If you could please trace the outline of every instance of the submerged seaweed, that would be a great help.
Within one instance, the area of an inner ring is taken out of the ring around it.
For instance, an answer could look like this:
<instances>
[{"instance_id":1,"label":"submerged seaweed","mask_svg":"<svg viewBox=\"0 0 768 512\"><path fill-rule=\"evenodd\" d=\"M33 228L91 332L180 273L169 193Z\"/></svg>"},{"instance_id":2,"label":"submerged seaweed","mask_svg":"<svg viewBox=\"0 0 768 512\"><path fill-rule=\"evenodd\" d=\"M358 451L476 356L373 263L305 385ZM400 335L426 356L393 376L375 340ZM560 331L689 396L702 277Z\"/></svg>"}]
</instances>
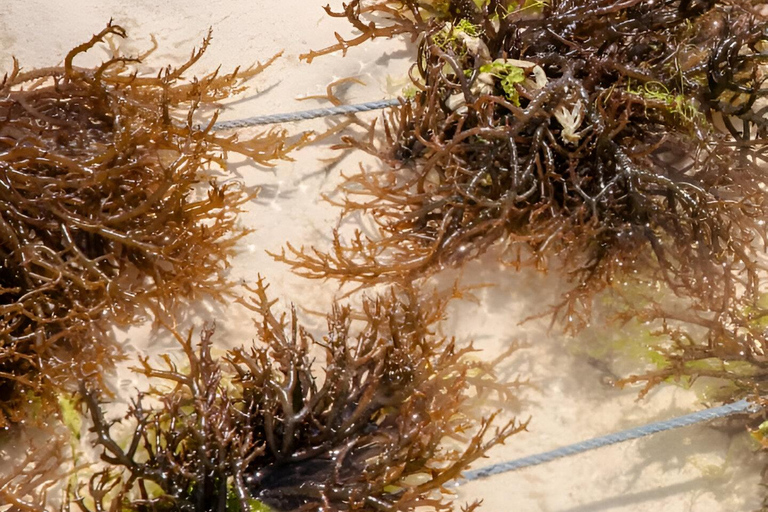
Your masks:
<instances>
[{"instance_id":1,"label":"submerged seaweed","mask_svg":"<svg viewBox=\"0 0 768 512\"><path fill-rule=\"evenodd\" d=\"M472 257L498 243L504 247L505 261L515 265L531 261L544 268L553 257L561 261L574 286L556 312L566 319L585 318L593 295L619 275L642 273L645 279L659 281L709 311L725 311L756 300L761 264L757 256L766 239L768 185L764 171L767 129L763 63L768 59L765 20L748 1L620 1L614 0L518 2L495 0L481 2L351 1L338 16L346 17L362 35L307 56L345 49L372 38L408 33L418 40L413 97L385 116L383 141L374 125L367 140L346 139L347 144L380 157L385 167L348 176L340 203L346 214L367 210L378 223L379 234L345 239L337 233L330 252L289 247L277 258L291 264L301 275L372 283L427 274Z\"/></svg>"},{"instance_id":2,"label":"submerged seaweed","mask_svg":"<svg viewBox=\"0 0 768 512\"><path fill-rule=\"evenodd\" d=\"M453 505L444 499L445 486L491 447L526 427L515 420L493 429L495 413L483 417L478 402L490 393L511 394L515 386L496 383L491 365L468 359L472 347L462 348L429 332L441 313L441 305L408 294L365 301L359 313L338 305L328 317L328 334L318 341L298 323L296 312L277 316L260 280L251 301L243 302L259 314L257 345L231 350L221 360L211 355L213 328L203 329L199 347L194 347L190 336L177 335L187 359L182 370L166 358L166 367L158 368L144 360L139 371L153 380L153 389L137 398L128 414L135 429L129 440L113 434L114 421L107 420L92 390L84 390L85 401L93 422L92 430L110 469L93 477L76 502L82 510L111 510L108 503L124 503L122 510L211 512L265 510L289 511L398 510L453 510ZM167 393L156 389L162 380L174 387Z\"/></svg>"},{"instance_id":3,"label":"submerged seaweed","mask_svg":"<svg viewBox=\"0 0 768 512\"><path fill-rule=\"evenodd\" d=\"M46 504L49 490L59 485L62 479L67 475L61 470L67 458L64 442L59 438L48 437L45 444L42 448L31 450L25 455L16 460L6 461L10 467L5 469L0 479L0 502L7 512L43 512L47 510Z\"/></svg>"},{"instance_id":4,"label":"submerged seaweed","mask_svg":"<svg viewBox=\"0 0 768 512\"><path fill-rule=\"evenodd\" d=\"M208 126L196 126L196 112L242 89L244 81L263 70L262 65L228 74L213 73L193 80L183 78L209 45L210 35L182 66L165 68L152 77L141 74L135 66L149 54L125 58L113 45L109 36L125 37L124 29L110 23L103 31L65 55L64 65L23 71L17 62L0 84L0 310L0 425L23 414L18 405L27 392L42 393L47 384L98 374L118 354L106 324L97 322L104 318L120 323L133 322L143 305L158 313L173 310L177 302L223 291L225 269L234 243L244 231L236 227L237 208L252 195L236 182L216 183L214 168L223 165L227 152L238 152L263 165L286 156L285 133L276 130L245 141L217 135ZM110 58L93 69L75 66L76 59L102 41L110 44Z\"/></svg>"}]
</instances>

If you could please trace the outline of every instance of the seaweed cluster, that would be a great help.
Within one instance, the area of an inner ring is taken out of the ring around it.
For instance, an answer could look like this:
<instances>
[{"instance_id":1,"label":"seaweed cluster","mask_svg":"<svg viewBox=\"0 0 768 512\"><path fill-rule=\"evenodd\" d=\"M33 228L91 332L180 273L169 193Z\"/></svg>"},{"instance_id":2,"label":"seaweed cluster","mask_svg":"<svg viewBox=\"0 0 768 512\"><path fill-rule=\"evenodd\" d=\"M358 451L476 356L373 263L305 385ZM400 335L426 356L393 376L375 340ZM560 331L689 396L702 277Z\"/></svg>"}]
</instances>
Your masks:
<instances>
[{"instance_id":1,"label":"seaweed cluster","mask_svg":"<svg viewBox=\"0 0 768 512\"><path fill-rule=\"evenodd\" d=\"M0 424L18 420L26 393L40 393L48 384L99 373L119 352L102 317L118 323L132 322L145 306L160 313L174 310L176 303L205 293L219 295L224 289L224 273L234 243L244 231L236 226L237 208L253 194L234 181L217 184L215 168L223 165L228 152L239 153L262 165L286 156L289 146L282 131L273 131L245 141L212 133L211 124L196 126L196 112L242 89L244 81L263 70L263 65L223 75L217 72L192 80L183 78L209 45L210 34L184 64L146 77L136 67L150 52L133 58L120 55L109 36L126 37L123 28L110 23L103 31L66 54L63 65L23 71L15 59L13 69L0 83L0 384ZM96 68L77 67L76 59L99 44L108 42L110 57Z\"/></svg>"},{"instance_id":2,"label":"seaweed cluster","mask_svg":"<svg viewBox=\"0 0 768 512\"><path fill-rule=\"evenodd\" d=\"M359 311L337 305L328 317L328 335L316 340L300 325L294 308L289 314L277 314L260 280L251 300L242 301L257 314L258 341L249 349L237 348L218 358L212 355L214 328L203 328L199 346L193 346L192 336L176 335L186 355L182 370L165 355L165 366L157 368L144 359L139 370L154 384L149 392L136 398L127 416L134 432L125 439L112 433L116 422L106 419L95 392L84 385L82 394L93 423L91 430L109 468L94 475L73 500L83 511L114 510L114 503L121 503L121 510L154 511L183 511L414 510L425 505L431 510L453 510L444 486L489 448L526 427L514 420L493 428L496 412L483 417L476 402L494 393L505 399L515 385L501 385L492 377L493 366L468 359L472 349L435 336L429 329L443 312L440 301L419 299L412 292L365 301ZM161 381L169 382L170 392L158 390Z\"/></svg>"},{"instance_id":3,"label":"seaweed cluster","mask_svg":"<svg viewBox=\"0 0 768 512\"><path fill-rule=\"evenodd\" d=\"M495 243L504 247L504 260L515 265L532 262L544 268L552 258L559 260L574 284L555 314L575 322L587 317L592 296L617 278L626 279L638 272L646 282L661 282L679 296L692 298L693 307L717 314L755 303L759 291L760 251L765 242L768 186L764 169L766 146L765 93L766 21L749 1L550 0L518 2L504 0L427 2L414 0L365 2L353 0L334 16L347 17L361 35L305 57L346 49L371 38L410 34L418 43L413 70L413 97L384 116L383 131L372 125L368 139L345 138L345 144L378 156L384 167L348 176L340 203L346 214L367 210L378 223L378 233L335 238L328 252L289 245L287 252L276 256L309 278L333 277L367 284L424 275L482 253Z\"/></svg>"},{"instance_id":4,"label":"seaweed cluster","mask_svg":"<svg viewBox=\"0 0 768 512\"><path fill-rule=\"evenodd\" d=\"M641 397L661 382L691 383L706 379L709 401L728 401L748 396L765 406L768 393L768 304L765 294L768 188L766 162L768 27L764 5L742 0L523 0L350 0L338 13L327 7L329 15L347 19L360 34L304 56L308 60L355 46L375 38L409 35L416 44L411 87L401 105L370 126L367 138L346 137L340 148L359 149L378 157L383 166L348 176L337 201L345 217L365 211L378 223L376 233L334 234L332 250L288 246L277 258L309 278L335 278L367 284L419 278L499 246L504 261L515 266L530 263L546 269L556 260L570 280L570 289L553 314L573 328L582 328L590 318L592 301L611 302L610 329L642 325L643 352L651 365L617 384L642 384ZM743 419L763 448L768 447L768 414L764 411Z\"/></svg>"},{"instance_id":5,"label":"seaweed cluster","mask_svg":"<svg viewBox=\"0 0 768 512\"><path fill-rule=\"evenodd\" d=\"M235 297L224 273L236 242L246 231L237 225L237 212L254 194L236 182L216 183L231 151L266 166L293 148L282 131L268 132L246 141L213 133L215 118L200 126L201 114L235 92L264 66L188 80L183 77L207 49L211 36L178 68L165 68L152 77L137 67L151 52L127 58L115 47L112 37L125 37L124 29L111 23L89 41L68 52L61 66L25 71L17 63L0 84L0 352L0 425L26 421L25 410L52 431L44 449L34 449L0 476L0 509L4 512L170 512L347 511L455 510L447 485L492 447L526 428L526 424L489 408L490 403L510 401L521 382L500 383L494 374L496 364L515 350L514 346L489 364L474 359L474 348L434 334L448 301L439 296L421 296L412 289L394 289L378 299L364 299L359 310L337 304L327 317L328 333L319 340L300 324L295 309L279 315L262 279L242 303L258 315L256 341L249 347L216 353L213 326L202 327L199 345L172 328L185 356L178 365L166 354L159 365L143 357L136 371L148 379L150 389L135 396L124 419L107 419L103 400L111 394L102 373L121 352L110 330L149 313L158 324L176 325L181 306L204 295ZM96 68L77 67L74 61L103 42L110 56ZM90 467L82 462L81 440L100 451L101 464ZM89 416L90 433L82 438L83 413ZM479 506L475 502L461 508L468 512Z\"/></svg>"}]
</instances>

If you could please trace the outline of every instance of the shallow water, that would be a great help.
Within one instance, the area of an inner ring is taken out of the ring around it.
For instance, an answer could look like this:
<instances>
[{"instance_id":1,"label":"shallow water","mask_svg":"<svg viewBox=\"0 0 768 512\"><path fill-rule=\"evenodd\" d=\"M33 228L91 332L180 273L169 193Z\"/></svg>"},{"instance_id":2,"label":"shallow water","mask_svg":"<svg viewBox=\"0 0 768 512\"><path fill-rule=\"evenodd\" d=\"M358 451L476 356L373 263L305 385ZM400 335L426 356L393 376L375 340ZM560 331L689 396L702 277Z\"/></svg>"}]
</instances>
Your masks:
<instances>
[{"instance_id":1,"label":"shallow water","mask_svg":"<svg viewBox=\"0 0 768 512\"><path fill-rule=\"evenodd\" d=\"M155 35L160 47L150 60L160 65L183 61L212 25L214 41L196 72L201 74L221 64L224 69L265 59L282 50L285 54L222 113L222 120L315 107L318 101L297 102L300 96L324 93L328 82L353 75L367 84L349 88L343 99L350 103L390 97L393 83L401 80L408 66L405 41L383 41L350 50L344 59L339 54L317 59L311 66L298 60L299 53L333 43L333 31L347 31L347 23L327 18L316 0L191 0L176 2L74 0L65 4L38 0L5 4L0 21L0 67L8 68L13 54L28 68L60 62L67 51L101 29L111 17L129 31L128 53L150 47L150 33ZM531 385L523 390L519 402L503 406L521 418L533 417L527 433L515 436L492 452L478 466L528 455L624 428L674 416L700 408L696 392L669 387L659 388L639 402L636 389L618 390L606 384L609 370L587 357L577 346L590 340L566 338L544 320L519 323L561 291L562 280L554 273L545 275L499 268L492 253L467 266L463 274L465 284L494 282L495 287L476 290L477 302L465 301L451 305L451 315L441 328L445 334L473 340L489 359L515 340L528 344L505 364L502 374L530 379ZM482 510L497 511L513 510L555 512L620 511L746 511L758 508L762 497L758 484L765 457L752 457L747 435L722 423L688 428L468 484L460 489L459 500L484 499ZM296 152L295 161L282 163L270 170L235 164L232 169L249 185L262 187L262 193L242 217L242 223L256 230L241 242L241 254L233 261L232 276L252 283L259 273L271 283L272 295L284 302L299 302L308 312L325 310L338 289L334 282L309 282L293 274L265 253L278 251L288 239L296 244L325 244L339 213L319 196L332 193L343 169L353 170L362 157L353 154L334 164L323 161L335 155L325 146ZM250 315L240 307L200 304L188 320L190 326L216 319L218 342L224 347L248 343L252 337ZM115 382L123 398L145 384L128 370L138 353L178 352L174 342L142 326L122 333L131 359L122 365ZM319 120L288 126L290 132L323 128L327 122Z\"/></svg>"}]
</instances>

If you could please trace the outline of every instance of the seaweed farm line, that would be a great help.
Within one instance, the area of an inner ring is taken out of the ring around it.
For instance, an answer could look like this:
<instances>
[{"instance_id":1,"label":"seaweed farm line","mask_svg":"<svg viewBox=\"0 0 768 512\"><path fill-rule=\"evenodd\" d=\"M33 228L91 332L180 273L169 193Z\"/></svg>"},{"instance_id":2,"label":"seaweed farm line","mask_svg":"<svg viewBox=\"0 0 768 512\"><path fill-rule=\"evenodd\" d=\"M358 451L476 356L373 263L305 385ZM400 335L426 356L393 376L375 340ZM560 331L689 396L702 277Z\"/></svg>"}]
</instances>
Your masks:
<instances>
[{"instance_id":1,"label":"seaweed farm line","mask_svg":"<svg viewBox=\"0 0 768 512\"><path fill-rule=\"evenodd\" d=\"M228 121L224 121L218 122L213 125L213 130L225 130L283 123L302 121L324 117L343 115L349 115L383 109L395 106L401 103L401 99L395 98L350 105L344 105L285 113L279 114L270 114Z\"/></svg>"},{"instance_id":2,"label":"seaweed farm line","mask_svg":"<svg viewBox=\"0 0 768 512\"><path fill-rule=\"evenodd\" d=\"M735 414L752 413L757 412L760 408L748 400L744 399L727 405L718 406L666 420L655 422L583 441L545 452L464 472L462 479L457 482L457 486L464 483L526 468L611 445L628 441L670 430L687 427L699 423L727 417Z\"/></svg>"}]
</instances>

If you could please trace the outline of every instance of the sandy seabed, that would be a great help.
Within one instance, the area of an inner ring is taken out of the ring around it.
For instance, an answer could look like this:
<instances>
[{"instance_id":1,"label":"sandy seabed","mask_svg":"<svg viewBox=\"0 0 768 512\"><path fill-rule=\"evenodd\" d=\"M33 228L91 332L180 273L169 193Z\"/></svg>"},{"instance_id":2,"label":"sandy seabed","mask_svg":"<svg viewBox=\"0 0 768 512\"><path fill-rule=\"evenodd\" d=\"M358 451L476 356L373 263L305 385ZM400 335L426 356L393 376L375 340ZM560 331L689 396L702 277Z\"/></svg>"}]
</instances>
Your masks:
<instances>
[{"instance_id":1,"label":"sandy seabed","mask_svg":"<svg viewBox=\"0 0 768 512\"><path fill-rule=\"evenodd\" d=\"M404 40L380 41L350 50L345 58L338 54L319 58L309 65L299 60L299 54L334 43L334 32L350 33L347 23L326 16L319 0L126 0L14 1L0 1L0 68L9 68L14 55L26 69L61 62L67 51L100 30L111 19L128 30L129 39L122 43L125 53L138 53L151 45L150 34L160 43L148 64L159 66L183 62L212 26L213 43L193 73L200 75L221 65L224 70L265 60L283 50L283 55L222 112L222 120L312 108L322 103L298 100L301 96L323 94L327 84L342 77L355 77L366 83L346 90L343 100L350 103L392 97L404 80L410 54ZM463 274L468 283L494 282L497 286L477 290L478 301L455 303L442 331L463 339L474 339L481 356L491 358L511 342L522 341L529 347L516 353L503 370L529 379L531 384L509 409L521 418L532 417L528 430L491 451L476 467L544 451L580 440L699 409L699 397L692 391L663 386L638 402L636 389L618 390L605 384L605 372L591 362L577 346L590 340L565 338L543 320L520 323L536 306L551 300L562 290L557 274L543 275L500 268L491 254L469 265ZM758 485L766 457L752 455L746 432L709 425L670 432L468 484L459 490L458 500L483 499L483 511L595 512L600 511L731 512L758 509L764 492ZM270 282L272 295L285 303L296 302L308 310L327 311L338 286L332 282L307 281L291 273L286 266L275 262L265 251L278 251L289 240L297 245L326 244L339 212L321 199L321 193L333 193L343 170L354 170L363 157L353 153L333 166L326 160L335 156L326 146L306 148L293 155L295 159L265 170L242 165L234 169L248 185L261 186L263 191L242 216L242 223L256 231L241 241L240 253L233 262L232 277L252 283L260 273ZM216 319L218 341L226 346L248 343L253 336L247 314L237 307L199 306L195 320L197 324ZM127 396L138 384L128 368L140 353L176 352L173 341L156 337L144 326L123 333L129 360L118 373L116 387ZM327 121L319 120L285 126L291 133L325 128ZM103 55L93 51L81 64L98 61Z\"/></svg>"}]
</instances>

